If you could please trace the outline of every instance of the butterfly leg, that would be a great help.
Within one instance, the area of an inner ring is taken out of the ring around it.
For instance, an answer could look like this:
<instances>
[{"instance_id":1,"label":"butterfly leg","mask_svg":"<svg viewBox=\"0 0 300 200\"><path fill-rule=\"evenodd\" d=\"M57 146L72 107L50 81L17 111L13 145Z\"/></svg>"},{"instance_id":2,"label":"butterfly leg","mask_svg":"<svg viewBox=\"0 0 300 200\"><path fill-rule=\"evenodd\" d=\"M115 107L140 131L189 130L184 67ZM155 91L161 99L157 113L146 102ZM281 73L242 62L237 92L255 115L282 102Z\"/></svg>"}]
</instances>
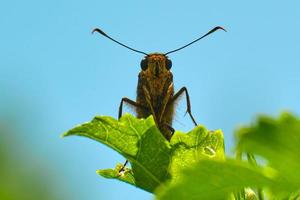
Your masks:
<instances>
[{"instance_id":1,"label":"butterfly leg","mask_svg":"<svg viewBox=\"0 0 300 200\"><path fill-rule=\"evenodd\" d=\"M131 106L136 107L144 108L143 106L130 99L126 97L123 97L120 103L118 115L118 119L120 119L122 115L123 105L125 103Z\"/></svg>"},{"instance_id":2,"label":"butterfly leg","mask_svg":"<svg viewBox=\"0 0 300 200\"><path fill-rule=\"evenodd\" d=\"M187 88L186 87L182 87L172 98L170 101L170 103L174 103L177 99L178 100L181 95L183 95L184 92L186 97L187 108L186 113L188 113L193 122L196 127L197 125L197 124L191 112L191 107L190 100Z\"/></svg>"},{"instance_id":3,"label":"butterfly leg","mask_svg":"<svg viewBox=\"0 0 300 200\"><path fill-rule=\"evenodd\" d=\"M123 105L125 103L126 103L134 107L141 107L145 108L144 107L132 100L128 98L124 97L123 97L120 103L118 115L118 119L120 119L122 115ZM119 171L119 173L123 171L124 171L124 169L128 163L128 160L126 160L122 167Z\"/></svg>"}]
</instances>

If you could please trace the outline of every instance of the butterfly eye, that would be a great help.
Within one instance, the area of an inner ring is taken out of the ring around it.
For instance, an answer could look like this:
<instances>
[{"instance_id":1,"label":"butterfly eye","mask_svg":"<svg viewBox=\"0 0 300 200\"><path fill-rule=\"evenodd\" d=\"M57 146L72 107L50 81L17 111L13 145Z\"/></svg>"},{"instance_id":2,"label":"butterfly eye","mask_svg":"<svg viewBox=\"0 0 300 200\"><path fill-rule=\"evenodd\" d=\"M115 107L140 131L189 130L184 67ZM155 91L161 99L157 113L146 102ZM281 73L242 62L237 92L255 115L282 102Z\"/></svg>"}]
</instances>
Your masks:
<instances>
[{"instance_id":1,"label":"butterfly eye","mask_svg":"<svg viewBox=\"0 0 300 200\"><path fill-rule=\"evenodd\" d=\"M168 59L166 59L166 69L169 70L171 69L172 65L172 61Z\"/></svg>"},{"instance_id":2,"label":"butterfly eye","mask_svg":"<svg viewBox=\"0 0 300 200\"><path fill-rule=\"evenodd\" d=\"M143 59L140 64L142 70L145 71L148 67L147 60L145 59Z\"/></svg>"}]
</instances>

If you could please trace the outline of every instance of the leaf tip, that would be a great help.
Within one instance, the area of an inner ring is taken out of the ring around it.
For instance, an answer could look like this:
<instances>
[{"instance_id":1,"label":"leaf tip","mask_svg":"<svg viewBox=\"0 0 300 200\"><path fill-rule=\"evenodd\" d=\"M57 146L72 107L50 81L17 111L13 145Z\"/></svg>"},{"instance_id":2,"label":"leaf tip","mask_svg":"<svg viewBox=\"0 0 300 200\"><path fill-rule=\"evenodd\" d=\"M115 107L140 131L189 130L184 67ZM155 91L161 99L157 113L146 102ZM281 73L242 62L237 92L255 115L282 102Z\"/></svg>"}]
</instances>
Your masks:
<instances>
[{"instance_id":1,"label":"leaf tip","mask_svg":"<svg viewBox=\"0 0 300 200\"><path fill-rule=\"evenodd\" d=\"M97 174L101 176L103 175L103 170L99 170L101 169L97 170L96 169L96 174Z\"/></svg>"},{"instance_id":2,"label":"leaf tip","mask_svg":"<svg viewBox=\"0 0 300 200\"><path fill-rule=\"evenodd\" d=\"M71 135L70 131L67 131L63 133L60 135L60 138L63 138Z\"/></svg>"},{"instance_id":3,"label":"leaf tip","mask_svg":"<svg viewBox=\"0 0 300 200\"><path fill-rule=\"evenodd\" d=\"M103 169L105 170L101 169L103 170L99 169L101 170L96 170L96 174L97 174L105 178L111 178L109 179L113 178L117 178L117 174L115 170L111 169Z\"/></svg>"}]
</instances>

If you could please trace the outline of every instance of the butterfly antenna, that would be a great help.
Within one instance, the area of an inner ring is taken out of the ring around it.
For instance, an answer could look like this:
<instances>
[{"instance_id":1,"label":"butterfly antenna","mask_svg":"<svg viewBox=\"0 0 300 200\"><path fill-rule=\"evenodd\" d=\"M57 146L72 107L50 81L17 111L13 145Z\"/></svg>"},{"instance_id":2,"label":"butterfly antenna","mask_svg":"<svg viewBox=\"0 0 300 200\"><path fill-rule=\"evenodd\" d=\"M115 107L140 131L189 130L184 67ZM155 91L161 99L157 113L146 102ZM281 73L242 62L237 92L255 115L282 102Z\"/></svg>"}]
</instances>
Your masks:
<instances>
[{"instance_id":1,"label":"butterfly antenna","mask_svg":"<svg viewBox=\"0 0 300 200\"><path fill-rule=\"evenodd\" d=\"M145 55L149 55L148 54L142 51L137 50L126 45L114 39L108 35L100 29L99 28L95 28L92 32L92 34L95 32L97 32L107 38L120 45L135 52L140 53Z\"/></svg>"}]
</instances>

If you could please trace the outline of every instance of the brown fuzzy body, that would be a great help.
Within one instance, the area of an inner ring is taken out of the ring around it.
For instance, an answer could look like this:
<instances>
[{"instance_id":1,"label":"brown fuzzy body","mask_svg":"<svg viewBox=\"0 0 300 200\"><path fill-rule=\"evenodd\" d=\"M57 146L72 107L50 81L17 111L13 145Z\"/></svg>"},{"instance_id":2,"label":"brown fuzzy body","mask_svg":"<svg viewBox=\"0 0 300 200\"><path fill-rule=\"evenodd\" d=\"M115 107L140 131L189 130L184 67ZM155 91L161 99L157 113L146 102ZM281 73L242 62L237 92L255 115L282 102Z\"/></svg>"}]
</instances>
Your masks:
<instances>
[{"instance_id":1,"label":"brown fuzzy body","mask_svg":"<svg viewBox=\"0 0 300 200\"><path fill-rule=\"evenodd\" d=\"M174 102L171 100L174 95L173 76L171 71L166 68L166 61L167 57L162 54L155 53L147 56L146 57L148 69L140 71L138 80L137 93L136 103L142 106L136 107L137 118L146 118L152 114L156 123L156 124L166 139L170 140L172 133L171 128L173 119L174 111Z\"/></svg>"}]
</instances>

